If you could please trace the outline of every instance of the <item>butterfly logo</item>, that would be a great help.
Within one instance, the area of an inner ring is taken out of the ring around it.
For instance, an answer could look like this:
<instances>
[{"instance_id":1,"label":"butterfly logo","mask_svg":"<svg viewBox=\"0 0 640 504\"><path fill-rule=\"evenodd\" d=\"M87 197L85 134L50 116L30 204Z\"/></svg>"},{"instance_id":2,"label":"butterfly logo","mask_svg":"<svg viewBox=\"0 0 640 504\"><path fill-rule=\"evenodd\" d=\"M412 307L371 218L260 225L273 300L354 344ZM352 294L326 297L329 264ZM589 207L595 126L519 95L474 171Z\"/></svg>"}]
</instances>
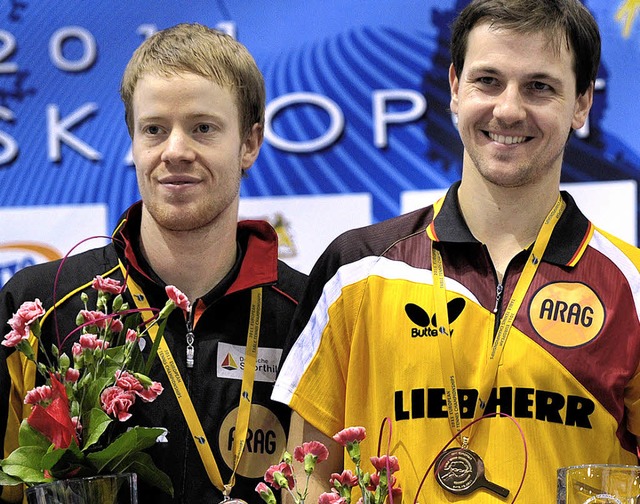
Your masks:
<instances>
[{"instance_id":1,"label":"butterfly logo","mask_svg":"<svg viewBox=\"0 0 640 504\"><path fill-rule=\"evenodd\" d=\"M412 328L411 337L434 337L438 335L438 327L436 315L430 316L423 308L416 304L408 303L405 307L405 312L410 320L422 329ZM466 304L464 298L455 298L447 303L447 312L449 323L453 323L459 316L462 312ZM454 332L451 329L451 334Z\"/></svg>"}]
</instances>

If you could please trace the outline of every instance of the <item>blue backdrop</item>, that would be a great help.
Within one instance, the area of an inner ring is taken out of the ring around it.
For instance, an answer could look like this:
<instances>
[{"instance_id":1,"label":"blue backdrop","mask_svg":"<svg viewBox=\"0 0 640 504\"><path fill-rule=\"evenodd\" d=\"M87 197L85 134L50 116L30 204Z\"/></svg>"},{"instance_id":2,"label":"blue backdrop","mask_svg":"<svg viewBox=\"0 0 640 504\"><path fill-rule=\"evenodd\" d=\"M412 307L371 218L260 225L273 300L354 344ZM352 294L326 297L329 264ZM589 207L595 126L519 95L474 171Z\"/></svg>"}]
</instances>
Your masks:
<instances>
[{"instance_id":1,"label":"blue backdrop","mask_svg":"<svg viewBox=\"0 0 640 504\"><path fill-rule=\"evenodd\" d=\"M110 227L125 208L138 198L134 170L127 159L130 146L118 93L119 79L131 53L148 33L182 21L195 21L229 30L250 49L264 73L270 106L269 132L261 156L243 184L241 196L366 192L372 194L374 222L399 214L401 191L444 187L460 177L461 145L448 111L449 95L447 82L449 22L466 1L444 0L317 0L175 1L131 2L123 0L88 2L81 0L0 0L0 206L52 205L99 202L108 204ZM570 140L563 181L636 179L640 168L640 22L629 22L640 7L639 0L590 0L586 3L598 20L603 33L603 62L588 130Z\"/></svg>"}]
</instances>

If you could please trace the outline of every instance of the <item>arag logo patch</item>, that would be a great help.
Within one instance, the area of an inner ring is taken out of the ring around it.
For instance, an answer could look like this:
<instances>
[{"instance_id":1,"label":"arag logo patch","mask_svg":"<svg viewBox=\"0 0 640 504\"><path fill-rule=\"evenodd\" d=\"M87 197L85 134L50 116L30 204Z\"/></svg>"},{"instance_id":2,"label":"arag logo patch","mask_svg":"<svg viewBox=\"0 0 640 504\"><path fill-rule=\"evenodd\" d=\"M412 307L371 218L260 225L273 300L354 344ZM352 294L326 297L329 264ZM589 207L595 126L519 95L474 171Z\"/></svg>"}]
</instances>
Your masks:
<instances>
[{"instance_id":1,"label":"arag logo patch","mask_svg":"<svg viewBox=\"0 0 640 504\"><path fill-rule=\"evenodd\" d=\"M532 325L538 335L550 343L563 347L575 347L583 345L595 339L603 328L606 315L604 305L594 291L588 286L582 283L574 282L559 282L546 285L536 292L529 306L529 317Z\"/></svg>"},{"instance_id":2,"label":"arag logo patch","mask_svg":"<svg viewBox=\"0 0 640 504\"><path fill-rule=\"evenodd\" d=\"M410 320L420 328L412 328L411 333L411 338L420 337L434 337L438 336L438 328L436 314L430 316L423 308L416 304L408 303L405 307L405 312ZM450 324L456 320L462 312L465 306L465 300L462 298L455 298L447 303L447 313ZM451 329L451 337L453 334L453 329Z\"/></svg>"}]
</instances>

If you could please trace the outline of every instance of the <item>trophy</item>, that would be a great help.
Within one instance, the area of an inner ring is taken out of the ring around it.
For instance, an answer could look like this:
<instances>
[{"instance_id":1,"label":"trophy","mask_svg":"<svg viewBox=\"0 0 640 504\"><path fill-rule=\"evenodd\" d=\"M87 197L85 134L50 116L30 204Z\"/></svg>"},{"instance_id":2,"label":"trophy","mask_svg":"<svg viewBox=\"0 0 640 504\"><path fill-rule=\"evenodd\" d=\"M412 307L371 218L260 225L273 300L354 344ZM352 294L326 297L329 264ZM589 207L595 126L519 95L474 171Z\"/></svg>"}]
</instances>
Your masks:
<instances>
[{"instance_id":1,"label":"trophy","mask_svg":"<svg viewBox=\"0 0 640 504\"><path fill-rule=\"evenodd\" d=\"M635 504L640 501L640 466L595 464L558 468L558 494L557 504Z\"/></svg>"}]
</instances>

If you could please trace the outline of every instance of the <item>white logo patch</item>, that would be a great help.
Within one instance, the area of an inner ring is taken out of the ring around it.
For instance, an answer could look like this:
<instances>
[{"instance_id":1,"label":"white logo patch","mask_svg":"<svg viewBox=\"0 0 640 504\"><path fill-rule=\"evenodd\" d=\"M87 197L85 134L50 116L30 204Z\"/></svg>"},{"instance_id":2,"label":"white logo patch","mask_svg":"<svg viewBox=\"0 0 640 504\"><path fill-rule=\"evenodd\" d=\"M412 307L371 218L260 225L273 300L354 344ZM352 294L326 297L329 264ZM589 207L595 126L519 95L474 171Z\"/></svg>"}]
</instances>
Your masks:
<instances>
[{"instance_id":1,"label":"white logo patch","mask_svg":"<svg viewBox=\"0 0 640 504\"><path fill-rule=\"evenodd\" d=\"M217 361L216 370L218 378L224 378L242 380L243 375L246 350L244 346L233 345L221 342L219 342L217 352ZM256 360L256 368L255 381L274 383L275 381L282 352L282 349L274 348L265 348L259 347Z\"/></svg>"}]
</instances>

